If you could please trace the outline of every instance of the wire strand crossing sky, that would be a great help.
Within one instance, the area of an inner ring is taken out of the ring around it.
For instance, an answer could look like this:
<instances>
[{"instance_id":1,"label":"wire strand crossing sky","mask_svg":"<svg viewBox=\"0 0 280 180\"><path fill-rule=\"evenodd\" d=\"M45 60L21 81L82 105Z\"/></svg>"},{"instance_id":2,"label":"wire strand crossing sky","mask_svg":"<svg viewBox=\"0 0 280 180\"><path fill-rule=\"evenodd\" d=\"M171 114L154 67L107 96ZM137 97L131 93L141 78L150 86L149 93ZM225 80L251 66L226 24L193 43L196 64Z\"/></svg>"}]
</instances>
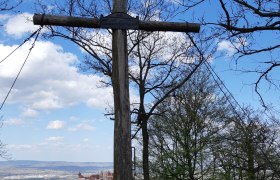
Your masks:
<instances>
[{"instance_id":1,"label":"wire strand crossing sky","mask_svg":"<svg viewBox=\"0 0 280 180\"><path fill-rule=\"evenodd\" d=\"M11 88L10 88L1 105L0 110L1 111L7 99L15 84L17 80L20 75L21 72L24 67L24 66L26 63L31 52L35 45L36 41L37 40L39 35L42 28L41 26L39 29L30 35L30 37L29 37L25 40L23 44L20 45L13 51L0 62L1 63L5 60L11 55L21 46L31 38L35 35L36 35L36 36L26 57L16 77L11 86Z\"/></svg>"}]
</instances>

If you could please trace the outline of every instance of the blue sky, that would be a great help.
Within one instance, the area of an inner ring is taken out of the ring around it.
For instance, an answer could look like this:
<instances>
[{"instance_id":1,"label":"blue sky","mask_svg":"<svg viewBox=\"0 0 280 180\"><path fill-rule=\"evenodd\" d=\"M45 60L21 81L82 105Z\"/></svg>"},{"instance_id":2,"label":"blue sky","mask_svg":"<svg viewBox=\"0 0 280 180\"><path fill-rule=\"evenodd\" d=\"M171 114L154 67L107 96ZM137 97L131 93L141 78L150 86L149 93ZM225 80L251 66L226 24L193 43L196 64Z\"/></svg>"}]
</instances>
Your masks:
<instances>
[{"instance_id":1,"label":"blue sky","mask_svg":"<svg viewBox=\"0 0 280 180\"><path fill-rule=\"evenodd\" d=\"M113 105L112 99L112 90L110 87L104 88L100 88L100 81L103 77L92 75L81 74L76 66L83 57L83 53L80 49L69 42L57 39L50 40L46 40L39 38L25 67L0 114L3 118L3 126L0 131L0 137L3 142L7 144L7 148L13 159L20 160L26 159L33 160L78 161L113 162L113 122L104 116L106 109ZM232 67L230 59L234 49L225 41L219 45L219 52L223 52L226 54L222 58L216 59L212 62L217 72L240 103L250 104L259 108L258 98L253 91L252 86L244 85L255 81L255 75L237 73L229 70ZM25 20L31 18L34 11L32 8L28 8L32 0L26 2L19 8L20 12L16 14L0 13L1 32L0 39L0 60L10 52L23 40L32 32L38 28L38 26L34 26L31 21ZM3 100L31 46L31 42L28 42L8 59L4 62L0 64L0 103ZM277 91L270 91L265 95L269 102L274 102L279 107L279 100L271 95ZM137 95L131 91L132 98L137 98ZM249 60L243 64L246 66L250 66Z\"/></svg>"}]
</instances>

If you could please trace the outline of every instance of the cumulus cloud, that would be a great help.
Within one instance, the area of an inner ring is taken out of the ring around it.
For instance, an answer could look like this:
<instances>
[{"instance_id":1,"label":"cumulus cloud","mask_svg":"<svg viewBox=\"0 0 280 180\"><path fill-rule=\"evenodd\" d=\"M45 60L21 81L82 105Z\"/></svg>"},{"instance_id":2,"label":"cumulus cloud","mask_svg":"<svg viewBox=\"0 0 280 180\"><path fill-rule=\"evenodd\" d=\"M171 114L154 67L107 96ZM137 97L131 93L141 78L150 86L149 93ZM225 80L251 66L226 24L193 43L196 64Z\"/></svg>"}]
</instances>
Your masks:
<instances>
[{"instance_id":1,"label":"cumulus cloud","mask_svg":"<svg viewBox=\"0 0 280 180\"><path fill-rule=\"evenodd\" d=\"M79 60L74 54L63 51L62 47L50 42L38 41L29 58L13 90L8 99L8 103L18 103L23 104L26 109L25 115L34 115L41 110L49 110L61 108L81 103L84 103L91 107L98 108L105 108L108 102L112 102L112 90L110 87L104 88L98 88L97 86L103 78L98 76L93 75L91 76L79 73L79 69L73 65ZM0 69L0 98L3 99L7 92L12 82L20 68L31 44L30 43L21 48L8 59L1 64ZM4 57L16 47L16 45L8 46L9 45L0 44L0 60Z\"/></svg>"},{"instance_id":2,"label":"cumulus cloud","mask_svg":"<svg viewBox=\"0 0 280 180\"><path fill-rule=\"evenodd\" d=\"M83 121L85 122L82 122L73 127L68 128L69 131L94 131L96 129L92 124L92 123L88 121Z\"/></svg>"},{"instance_id":3,"label":"cumulus cloud","mask_svg":"<svg viewBox=\"0 0 280 180\"><path fill-rule=\"evenodd\" d=\"M229 56L232 56L236 51L236 50L233 45L232 45L230 41L223 40L223 42L222 40L219 44L218 42L218 46L217 50L220 51L227 52L225 53Z\"/></svg>"},{"instance_id":4,"label":"cumulus cloud","mask_svg":"<svg viewBox=\"0 0 280 180\"><path fill-rule=\"evenodd\" d=\"M25 108L27 109L23 109L22 114L22 116L27 117L37 117L38 113L39 112L35 110L30 108Z\"/></svg>"},{"instance_id":5,"label":"cumulus cloud","mask_svg":"<svg viewBox=\"0 0 280 180\"><path fill-rule=\"evenodd\" d=\"M223 52L227 54L225 55L229 57L234 55L241 46L245 46L249 43L247 43L246 39L239 39L235 40L235 42L231 42L227 40L224 40L218 43L218 45L217 50Z\"/></svg>"},{"instance_id":6,"label":"cumulus cloud","mask_svg":"<svg viewBox=\"0 0 280 180\"><path fill-rule=\"evenodd\" d=\"M191 45L189 44L191 43L186 37L183 33L175 32L177 33L171 32L159 32L159 33L149 36L148 37L144 39L142 43L146 43L147 47L143 46L140 48L140 52L142 56L144 56L148 57L148 56L150 52L146 50L149 49L149 45L147 44L151 44L155 43L156 44L155 49L154 51L158 52L152 55L152 58L161 60L162 61L168 60L173 58L174 54L178 55L177 59L182 61L187 59L186 48ZM133 39L137 39L138 33L134 33L131 35ZM128 44L131 47L133 45L131 41L129 41ZM132 55L131 53L130 58L135 58L133 54Z\"/></svg>"},{"instance_id":7,"label":"cumulus cloud","mask_svg":"<svg viewBox=\"0 0 280 180\"><path fill-rule=\"evenodd\" d=\"M10 35L12 35L18 38L22 37L25 33L32 32L38 29L40 27L36 25L33 25L32 18L33 14L27 13L23 13L15 16L2 15L0 18L4 19L2 18L8 19L6 24L4 26L5 32Z\"/></svg>"},{"instance_id":8,"label":"cumulus cloud","mask_svg":"<svg viewBox=\"0 0 280 180\"><path fill-rule=\"evenodd\" d=\"M65 126L65 122L64 121L56 120L54 121L49 122L48 127L47 125L47 129L52 129L56 130L63 129Z\"/></svg>"}]
</instances>

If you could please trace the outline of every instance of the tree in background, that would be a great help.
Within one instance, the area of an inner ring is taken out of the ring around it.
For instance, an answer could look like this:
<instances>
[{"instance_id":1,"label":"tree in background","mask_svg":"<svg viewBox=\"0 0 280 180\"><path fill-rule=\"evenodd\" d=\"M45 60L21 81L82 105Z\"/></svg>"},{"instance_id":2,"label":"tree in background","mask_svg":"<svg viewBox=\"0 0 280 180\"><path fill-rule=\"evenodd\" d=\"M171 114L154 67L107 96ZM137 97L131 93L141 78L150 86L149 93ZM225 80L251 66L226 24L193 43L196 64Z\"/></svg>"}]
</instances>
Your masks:
<instances>
[{"instance_id":1,"label":"tree in background","mask_svg":"<svg viewBox=\"0 0 280 180\"><path fill-rule=\"evenodd\" d=\"M235 70L246 73L250 73L256 75L256 78L253 83L255 91L259 97L262 105L266 108L268 108L269 103L262 97L265 92L264 88L274 88L280 90L279 82L280 80L278 75L280 66L279 53L280 44L279 43L279 37L280 23L279 19L280 15L280 2L277 0L257 0L253 1L245 0L219 0L211 2L204 0L197 0L191 1L183 0L181 1L175 1L185 10L191 10L195 12L200 12L202 6L207 8L212 5L216 14L210 18L209 14L213 13L212 7L210 12L200 13L196 13L196 18L200 19L205 29L208 29L209 39L215 38L216 42L214 45L221 43L232 49L231 52L235 56L231 58L235 60ZM250 66L248 66L248 62L250 62ZM246 63L244 62L246 57Z\"/></svg>"},{"instance_id":2,"label":"tree in background","mask_svg":"<svg viewBox=\"0 0 280 180\"><path fill-rule=\"evenodd\" d=\"M154 116L149 124L150 136L150 150L151 156L150 161L151 165L152 179L214 179L229 180L248 179L252 180L261 179L280 179L279 142L278 126L271 119L267 120L263 118L260 114L248 108L243 111L238 113L229 106L228 97L219 94L220 90L217 84L210 79L210 73L202 70L197 73L182 87L176 90L174 95L166 100L158 107L156 112L161 115Z\"/></svg>"},{"instance_id":3,"label":"tree in background","mask_svg":"<svg viewBox=\"0 0 280 180\"><path fill-rule=\"evenodd\" d=\"M279 169L280 165L279 156L279 135L277 132L278 126L272 123L266 123L265 119L262 118L261 115L247 108L241 115L235 116L232 122L224 130L222 134L223 139L218 144L214 144L213 151L215 151L216 163L219 170L218 177L226 179L248 179L252 180L261 179L280 179Z\"/></svg>"},{"instance_id":4,"label":"tree in background","mask_svg":"<svg viewBox=\"0 0 280 180\"><path fill-rule=\"evenodd\" d=\"M0 139L0 157L4 159L9 159L9 156L6 148L6 144L4 144ZM3 122L3 118L1 115L0 120L0 128L2 128Z\"/></svg>"},{"instance_id":5,"label":"tree in background","mask_svg":"<svg viewBox=\"0 0 280 180\"><path fill-rule=\"evenodd\" d=\"M157 109L159 116L154 116L149 125L149 129L151 133L151 151L151 170L156 179L188 179L192 180L197 179L202 179L205 177L209 177L208 173L213 169L213 159L214 155L211 149L211 145L217 142L217 135L225 126L229 119L229 109L225 97L219 95L219 88L210 78L209 80L210 73L204 69L200 68L185 85L175 91L172 97L170 97L163 102Z\"/></svg>"},{"instance_id":6,"label":"tree in background","mask_svg":"<svg viewBox=\"0 0 280 180\"><path fill-rule=\"evenodd\" d=\"M153 33L141 41L139 41L129 56L131 65L130 76L132 85L135 86L139 93L139 104L135 106L134 112L137 125L136 133L141 128L141 137L139 138L142 142L143 149L142 158L143 162L144 178L149 180L149 138L148 121L155 113L155 109L168 97L190 79L193 74L200 64L202 60L192 46L192 42L185 42L181 40L185 38L182 34L174 35L174 33ZM144 32L138 32L137 39L142 36L141 33L147 34ZM137 70L132 70L137 67Z\"/></svg>"},{"instance_id":7,"label":"tree in background","mask_svg":"<svg viewBox=\"0 0 280 180\"><path fill-rule=\"evenodd\" d=\"M273 36L277 39L280 28L279 24L280 10L280 2L277 0L269 0L271 1L263 0L253 1L235 0L231 1L219 0L221 6L223 10L223 14L221 18L217 24L227 30L227 34L225 38L228 38L238 54L239 58L246 56L257 54L262 54L266 55L266 58L260 61L260 65L253 69L243 68L245 72L253 72L259 74L259 78L255 81L255 90L261 99L263 105L265 106L265 103L259 91L261 89L260 85L263 80L267 81L276 88L280 87L278 83L280 79L275 75L280 66L280 62L278 54L279 49L280 45L278 40L274 42L269 40L270 43L259 45L260 41L259 37L260 38L268 39L264 36ZM257 57L255 61L258 61Z\"/></svg>"}]
</instances>

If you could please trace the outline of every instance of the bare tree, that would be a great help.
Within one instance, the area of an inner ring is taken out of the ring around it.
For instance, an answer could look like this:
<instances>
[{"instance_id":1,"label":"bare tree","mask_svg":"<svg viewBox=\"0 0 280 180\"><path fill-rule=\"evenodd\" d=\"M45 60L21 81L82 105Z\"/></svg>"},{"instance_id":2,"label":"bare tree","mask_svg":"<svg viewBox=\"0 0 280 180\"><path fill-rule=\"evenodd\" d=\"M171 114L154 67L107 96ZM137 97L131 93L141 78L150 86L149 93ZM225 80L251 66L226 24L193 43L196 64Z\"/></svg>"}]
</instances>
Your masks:
<instances>
[{"instance_id":1,"label":"bare tree","mask_svg":"<svg viewBox=\"0 0 280 180\"><path fill-rule=\"evenodd\" d=\"M6 144L4 144L0 139L0 157L4 159L9 159L10 158L7 151ZM0 120L0 128L2 128L3 124L3 118L1 115Z\"/></svg>"},{"instance_id":2,"label":"bare tree","mask_svg":"<svg viewBox=\"0 0 280 180\"><path fill-rule=\"evenodd\" d=\"M22 2L22 0L17 0L12 2L9 0L0 0L0 11L10 11L14 9L19 6Z\"/></svg>"},{"instance_id":3,"label":"bare tree","mask_svg":"<svg viewBox=\"0 0 280 180\"><path fill-rule=\"evenodd\" d=\"M191 49L192 43L178 45L182 39L170 36L168 37L161 33L154 33L147 38L138 43L136 47L132 52L131 57L132 63L137 65L138 71L131 71L130 75L139 92L139 104L134 111L136 115L136 122L138 127L136 133L141 128L142 132L143 158L142 156L143 162L144 178L149 180L149 144L148 121L154 113L156 108L177 89L187 82L200 64L201 60L196 57L193 51L186 51L186 49ZM150 100L154 103L149 103ZM171 41L171 43L166 41Z\"/></svg>"},{"instance_id":4,"label":"bare tree","mask_svg":"<svg viewBox=\"0 0 280 180\"><path fill-rule=\"evenodd\" d=\"M210 73L200 67L200 70L183 86L175 91L172 97L170 97L163 102L157 109L160 115L153 117L149 127L151 132L151 164L153 175L159 179L188 179L192 180L197 179L202 179L205 177L209 177L210 172L213 168L213 152L209 151L211 146L217 139L216 137L219 132L223 130L229 119L229 108L225 97L219 95L220 93L218 86L210 78L209 80Z\"/></svg>"},{"instance_id":5,"label":"bare tree","mask_svg":"<svg viewBox=\"0 0 280 180\"><path fill-rule=\"evenodd\" d=\"M218 176L228 179L248 179L252 180L259 179L279 179L279 152L278 148L279 144L279 136L274 123L268 123L258 114L249 109L246 109L246 114L242 113L234 118L232 122L225 129L223 133L224 140L220 143L214 144L215 148L217 166L221 170ZM248 120L247 114L250 114L250 120Z\"/></svg>"},{"instance_id":6,"label":"bare tree","mask_svg":"<svg viewBox=\"0 0 280 180\"><path fill-rule=\"evenodd\" d=\"M7 153L6 144L4 144L0 139L0 157L4 159L9 159L9 156L8 158Z\"/></svg>"},{"instance_id":7,"label":"bare tree","mask_svg":"<svg viewBox=\"0 0 280 180\"><path fill-rule=\"evenodd\" d=\"M278 125L271 120L264 119L260 113L247 108L242 113L238 112L232 111L232 106L227 105L229 97L219 96L219 89L216 83L211 84L206 71L202 76L197 74L190 79L190 81L181 88L176 90L174 95L168 98L157 108L158 116L154 116L149 124L150 134L151 167L154 179L229 179L227 180L248 179L252 180L259 179L279 179L279 140Z\"/></svg>"},{"instance_id":8,"label":"bare tree","mask_svg":"<svg viewBox=\"0 0 280 180\"><path fill-rule=\"evenodd\" d=\"M245 56L252 56L261 64L254 69L241 68L246 72L251 72L259 74L259 76L255 83L255 91L259 96L264 107L265 103L259 90L264 87L260 87L261 82L265 80L275 87L279 89L279 78L275 77L275 72L278 72L280 66L280 62L277 51L278 52L280 47L279 40L273 41L273 38L278 39L278 35L280 28L279 24L280 10L280 2L276 0L267 1L267 0L250 1L238 0L229 1L225 0L219 0L223 13L217 24L227 31L225 39L226 37L235 49L239 59ZM255 54L263 54L267 57L260 61L256 58ZM266 39L271 43L264 44L259 45L259 41L266 41ZM267 38L269 32L269 37Z\"/></svg>"},{"instance_id":9,"label":"bare tree","mask_svg":"<svg viewBox=\"0 0 280 180\"><path fill-rule=\"evenodd\" d=\"M253 85L256 93L259 96L261 104L266 108L269 103L263 99L264 89L267 88L274 88L278 90L280 89L279 81L280 81L278 74L280 65L279 54L279 50L280 46L279 41L280 20L279 22L280 12L280 2L277 0L256 0L252 1L246 0L222 0L212 1L200 0L186 1L184 0L177 3L181 5L183 11L192 10L195 12L204 6L208 7L212 6L216 9L212 18L207 17L210 12L206 15L196 13L197 17L208 31L209 39L215 38L217 43L212 44L216 45L220 42L225 42L229 43L234 53L235 67L232 69L238 71L248 74L249 73L256 75L254 82L245 82ZM250 66L247 65L250 58ZM212 8L210 13L213 13ZM245 59L247 63L244 63Z\"/></svg>"},{"instance_id":10,"label":"bare tree","mask_svg":"<svg viewBox=\"0 0 280 180\"><path fill-rule=\"evenodd\" d=\"M253 85L263 107L267 110L269 102L264 99L263 93L266 89L274 87L278 91L280 87L279 84L280 80L278 75L280 66L279 55L279 18L280 2L277 0L268 1L264 0L251 1L247 0L219 0L215 5L217 15L217 19L213 18L210 20L205 17L200 17L201 21L209 31L209 39L216 39L215 47L220 42L225 42L229 43L234 53L233 60L235 60L235 70L246 73L253 73L257 78L253 81ZM222 155L220 153L220 159L223 165L225 174L224 178L233 179L236 175L236 179L248 178L255 179L259 179L265 177L264 179L270 179L279 178L278 162L273 161L278 157L279 152L274 145L279 143L276 137L272 135L276 133L272 126L278 127L279 122L274 120L268 120L269 125L265 124L263 116L256 115L254 122L246 123L241 121L232 126L236 128L232 132L238 131L247 141L240 142L241 137L233 140L227 139L224 143L236 143L243 144L243 149L237 149L236 152L233 151L234 147L239 146L237 144L230 146L225 145L225 147L229 147L228 151ZM203 3L209 3L209 1L201 0L193 1L181 1L181 4L184 9L189 9L199 7ZM271 146L260 142L260 136L264 135L263 129L266 129L267 134L266 140L275 141ZM235 160L228 155L237 152L247 152L247 155L237 155ZM258 151L257 153L248 155L248 152L254 150ZM265 144L272 149L267 150L267 146L263 147L259 144ZM274 98L279 98L278 94L274 93ZM236 166L230 168L229 165ZM254 140L251 143L249 139ZM247 65L243 66L242 62ZM247 64L250 60L250 65ZM245 59L247 63L244 63Z\"/></svg>"}]
</instances>

